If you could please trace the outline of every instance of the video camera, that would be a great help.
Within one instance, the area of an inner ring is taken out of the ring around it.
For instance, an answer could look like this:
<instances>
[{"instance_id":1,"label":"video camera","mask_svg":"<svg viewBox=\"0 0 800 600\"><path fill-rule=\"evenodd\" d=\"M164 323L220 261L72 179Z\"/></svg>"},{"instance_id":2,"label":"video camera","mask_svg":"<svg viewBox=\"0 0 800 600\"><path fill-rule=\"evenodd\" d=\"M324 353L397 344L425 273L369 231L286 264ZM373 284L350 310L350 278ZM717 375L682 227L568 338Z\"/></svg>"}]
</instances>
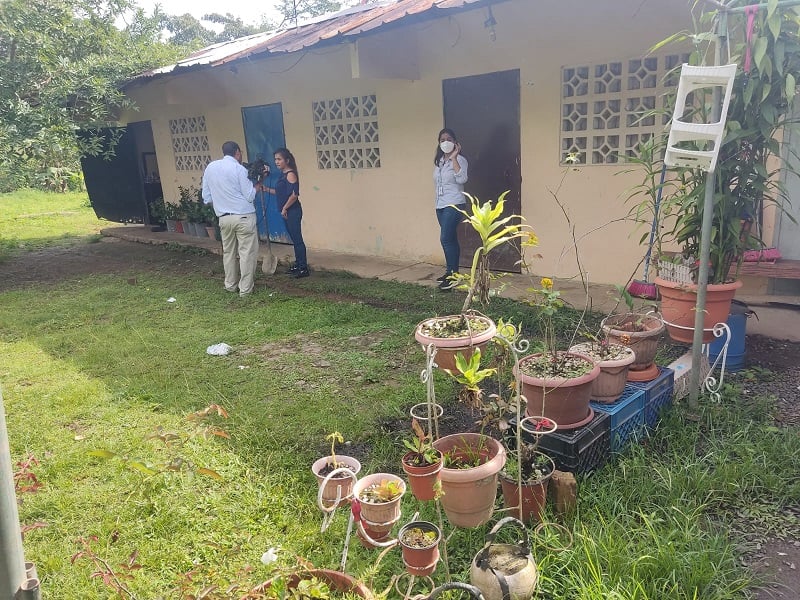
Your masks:
<instances>
[{"instance_id":1,"label":"video camera","mask_svg":"<svg viewBox=\"0 0 800 600\"><path fill-rule=\"evenodd\" d=\"M242 163L247 170L248 179L255 184L259 184L262 183L263 179L270 174L270 168L268 163L264 160L263 156L259 154L253 162L249 163Z\"/></svg>"}]
</instances>

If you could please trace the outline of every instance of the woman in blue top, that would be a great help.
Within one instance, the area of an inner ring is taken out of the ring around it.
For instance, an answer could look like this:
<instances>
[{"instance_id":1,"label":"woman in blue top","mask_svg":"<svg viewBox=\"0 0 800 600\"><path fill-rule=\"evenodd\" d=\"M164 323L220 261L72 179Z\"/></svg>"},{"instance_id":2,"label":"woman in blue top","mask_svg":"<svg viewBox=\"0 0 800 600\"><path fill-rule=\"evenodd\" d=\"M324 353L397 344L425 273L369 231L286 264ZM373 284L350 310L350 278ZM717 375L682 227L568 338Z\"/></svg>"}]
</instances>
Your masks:
<instances>
[{"instance_id":1,"label":"woman in blue top","mask_svg":"<svg viewBox=\"0 0 800 600\"><path fill-rule=\"evenodd\" d=\"M302 235L301 224L303 213L299 198L299 177L294 156L287 148L278 148L274 154L274 161L281 174L274 188L266 188L268 192L272 193L276 196L278 209L286 222L287 230L294 246L295 263L287 272L297 278L308 277L310 273L308 269L305 244Z\"/></svg>"},{"instance_id":2,"label":"woman in blue top","mask_svg":"<svg viewBox=\"0 0 800 600\"><path fill-rule=\"evenodd\" d=\"M433 176L436 188L435 206L437 218L440 226L440 241L445 255L446 271L444 275L436 280L440 282L439 288L445 290L451 288L452 284L448 279L452 274L458 272L460 251L460 247L457 235L457 229L464 216L457 209L465 210L466 199L463 194L464 186L468 179L468 163L465 157L460 155L461 147L452 129L444 128L439 133L434 163Z\"/></svg>"}]
</instances>

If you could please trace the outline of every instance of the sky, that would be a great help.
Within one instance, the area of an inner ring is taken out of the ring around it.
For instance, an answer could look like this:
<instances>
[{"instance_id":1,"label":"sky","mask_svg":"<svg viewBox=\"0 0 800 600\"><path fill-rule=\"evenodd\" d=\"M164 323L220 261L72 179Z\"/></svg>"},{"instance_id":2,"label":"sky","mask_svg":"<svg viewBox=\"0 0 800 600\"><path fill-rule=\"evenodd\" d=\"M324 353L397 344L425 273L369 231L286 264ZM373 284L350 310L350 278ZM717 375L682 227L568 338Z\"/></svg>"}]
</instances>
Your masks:
<instances>
[{"instance_id":1,"label":"sky","mask_svg":"<svg viewBox=\"0 0 800 600\"><path fill-rule=\"evenodd\" d=\"M152 12L154 5L160 4L164 12L171 15L180 15L188 13L198 19L207 14L216 12L222 14L230 13L239 18L245 23L255 24L260 21L259 15L263 13L274 21L280 21L278 13L274 8L274 3L269 0L252 2L245 0L240 0L232 2L220 2L220 0L136 0L136 3L148 13Z\"/></svg>"}]
</instances>

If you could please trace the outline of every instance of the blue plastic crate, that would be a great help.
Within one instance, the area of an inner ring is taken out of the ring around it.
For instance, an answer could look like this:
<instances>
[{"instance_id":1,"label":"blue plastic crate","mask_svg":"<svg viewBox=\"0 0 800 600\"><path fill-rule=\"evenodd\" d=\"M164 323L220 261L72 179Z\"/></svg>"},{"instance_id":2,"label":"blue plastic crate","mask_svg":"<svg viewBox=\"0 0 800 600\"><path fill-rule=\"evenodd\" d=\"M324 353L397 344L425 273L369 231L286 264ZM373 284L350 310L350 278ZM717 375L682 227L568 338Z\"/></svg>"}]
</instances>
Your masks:
<instances>
[{"instance_id":1,"label":"blue plastic crate","mask_svg":"<svg viewBox=\"0 0 800 600\"><path fill-rule=\"evenodd\" d=\"M538 449L551 457L555 463L558 470L571 472L577 474L589 474L607 462L610 452L610 418L606 413L597 411L594 417L587 425L571 430L561 430L540 436ZM523 430L522 439L527 443L535 443L535 435ZM517 419L509 419L509 432L512 437L516 435Z\"/></svg>"},{"instance_id":2,"label":"blue plastic crate","mask_svg":"<svg viewBox=\"0 0 800 600\"><path fill-rule=\"evenodd\" d=\"M655 428L659 420L661 411L667 406L671 404L674 387L674 370L664 367L659 367L659 376L650 382L630 382L625 386L634 389L644 390L645 394L644 406L645 418L645 423L648 428Z\"/></svg>"},{"instance_id":3,"label":"blue plastic crate","mask_svg":"<svg viewBox=\"0 0 800 600\"><path fill-rule=\"evenodd\" d=\"M639 390L626 386L622 396L615 403L602 403L594 402L590 403L595 412L604 412L610 416L610 446L612 452L620 452L631 441L640 437L645 433L644 396L644 390Z\"/></svg>"}]
</instances>

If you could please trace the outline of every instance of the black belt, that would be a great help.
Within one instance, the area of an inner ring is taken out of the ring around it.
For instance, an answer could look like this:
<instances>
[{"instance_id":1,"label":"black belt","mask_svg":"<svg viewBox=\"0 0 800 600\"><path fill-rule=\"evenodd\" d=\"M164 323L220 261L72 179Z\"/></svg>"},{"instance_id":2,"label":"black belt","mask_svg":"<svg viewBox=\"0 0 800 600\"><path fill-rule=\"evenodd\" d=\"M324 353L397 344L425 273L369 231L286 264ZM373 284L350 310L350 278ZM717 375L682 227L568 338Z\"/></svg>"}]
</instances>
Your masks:
<instances>
[{"instance_id":1,"label":"black belt","mask_svg":"<svg viewBox=\"0 0 800 600\"><path fill-rule=\"evenodd\" d=\"M228 212L227 213L223 213L219 215L220 218L225 216L229 216L233 214Z\"/></svg>"}]
</instances>

